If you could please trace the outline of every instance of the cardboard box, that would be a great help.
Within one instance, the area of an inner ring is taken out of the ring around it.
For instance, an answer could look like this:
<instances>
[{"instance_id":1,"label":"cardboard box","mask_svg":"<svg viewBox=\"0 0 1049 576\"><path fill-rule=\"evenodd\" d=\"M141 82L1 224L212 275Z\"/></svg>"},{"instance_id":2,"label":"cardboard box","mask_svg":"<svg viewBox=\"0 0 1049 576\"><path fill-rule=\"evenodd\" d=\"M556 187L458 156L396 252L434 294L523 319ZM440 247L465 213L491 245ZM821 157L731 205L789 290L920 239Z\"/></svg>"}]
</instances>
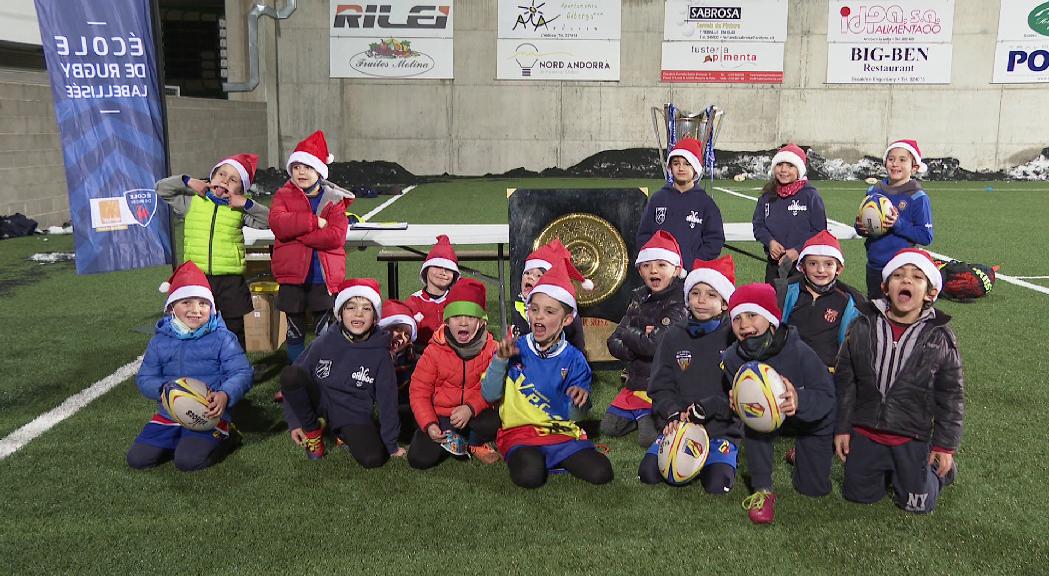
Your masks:
<instances>
[{"instance_id":1,"label":"cardboard box","mask_svg":"<svg viewBox=\"0 0 1049 576\"><path fill-rule=\"evenodd\" d=\"M285 314L276 310L277 283L272 282L254 282L250 286L253 309L245 318L246 352L272 352L280 348L285 339L287 326Z\"/></svg>"}]
</instances>

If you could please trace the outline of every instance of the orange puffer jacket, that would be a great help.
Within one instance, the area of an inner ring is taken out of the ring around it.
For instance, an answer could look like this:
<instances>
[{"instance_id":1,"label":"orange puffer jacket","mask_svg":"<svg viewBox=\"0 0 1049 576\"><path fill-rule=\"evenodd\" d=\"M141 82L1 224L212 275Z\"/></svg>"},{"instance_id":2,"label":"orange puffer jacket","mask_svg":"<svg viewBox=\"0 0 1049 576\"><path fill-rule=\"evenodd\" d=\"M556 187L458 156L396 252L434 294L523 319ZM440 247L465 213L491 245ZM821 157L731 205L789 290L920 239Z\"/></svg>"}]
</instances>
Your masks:
<instances>
[{"instance_id":1,"label":"orange puffer jacket","mask_svg":"<svg viewBox=\"0 0 1049 576\"><path fill-rule=\"evenodd\" d=\"M462 360L446 340L446 332L443 328L436 331L418 362L412 376L409 389L410 406L420 429L425 431L430 424L438 423L438 417L449 417L453 409L464 404L470 407L475 416L490 406L481 395L481 380L499 346L490 333L486 333L486 341L479 355L470 360Z\"/></svg>"}]
</instances>

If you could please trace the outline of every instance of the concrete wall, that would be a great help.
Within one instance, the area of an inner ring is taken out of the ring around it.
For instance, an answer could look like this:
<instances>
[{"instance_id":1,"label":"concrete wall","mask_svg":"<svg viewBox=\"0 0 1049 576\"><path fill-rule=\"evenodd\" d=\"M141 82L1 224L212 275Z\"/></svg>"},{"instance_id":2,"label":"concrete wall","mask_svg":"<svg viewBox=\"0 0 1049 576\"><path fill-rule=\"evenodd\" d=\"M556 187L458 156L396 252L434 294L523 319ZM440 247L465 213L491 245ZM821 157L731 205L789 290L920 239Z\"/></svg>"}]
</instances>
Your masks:
<instances>
[{"instance_id":1,"label":"concrete wall","mask_svg":"<svg viewBox=\"0 0 1049 576\"><path fill-rule=\"evenodd\" d=\"M41 226L59 225L70 219L64 164L47 73L0 69L0 214L23 213L39 222ZM168 97L167 101L170 136L170 155L173 172L205 176L212 166L225 155L243 151L254 151L260 155L260 165L267 165L266 103Z\"/></svg>"},{"instance_id":2,"label":"concrete wall","mask_svg":"<svg viewBox=\"0 0 1049 576\"><path fill-rule=\"evenodd\" d=\"M718 147L731 150L762 150L789 141L815 146L822 155L854 161L864 154L880 155L889 141L901 137L917 138L927 156L956 156L967 169L1000 168L1029 160L1049 143L1049 115L1039 113L1049 97L1049 85L990 85L1000 2L956 1L952 84L937 86L825 85L827 0L790 0L783 85L660 84L659 77L664 4L662 0L623 0L621 81L613 83L495 81L496 0L455 0L455 79L450 81L346 80L328 78L328 0L300 0L298 10L265 39L264 62L277 62L265 71L262 89L272 115L270 151L284 158L299 139L318 127L325 130L338 160L392 160L416 173L473 175L515 168L567 167L600 150L654 145L649 108L671 100L691 111L715 103L728 110ZM250 6L249 0L227 0L231 38L231 76L243 71L242 26L235 30L233 9Z\"/></svg>"}]
</instances>

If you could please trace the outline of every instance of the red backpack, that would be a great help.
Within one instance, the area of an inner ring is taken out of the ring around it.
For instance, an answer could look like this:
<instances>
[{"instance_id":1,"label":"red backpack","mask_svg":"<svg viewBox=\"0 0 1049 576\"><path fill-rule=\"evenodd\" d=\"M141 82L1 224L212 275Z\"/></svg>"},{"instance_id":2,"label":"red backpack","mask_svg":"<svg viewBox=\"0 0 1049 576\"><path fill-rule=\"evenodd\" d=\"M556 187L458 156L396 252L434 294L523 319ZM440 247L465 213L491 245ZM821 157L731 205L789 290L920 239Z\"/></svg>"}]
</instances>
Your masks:
<instances>
[{"instance_id":1,"label":"red backpack","mask_svg":"<svg viewBox=\"0 0 1049 576\"><path fill-rule=\"evenodd\" d=\"M937 260L937 266L940 270L943 284L942 295L950 300L963 302L982 297L991 291L996 280L997 265L989 267L981 264L972 264L954 260L945 262Z\"/></svg>"}]
</instances>

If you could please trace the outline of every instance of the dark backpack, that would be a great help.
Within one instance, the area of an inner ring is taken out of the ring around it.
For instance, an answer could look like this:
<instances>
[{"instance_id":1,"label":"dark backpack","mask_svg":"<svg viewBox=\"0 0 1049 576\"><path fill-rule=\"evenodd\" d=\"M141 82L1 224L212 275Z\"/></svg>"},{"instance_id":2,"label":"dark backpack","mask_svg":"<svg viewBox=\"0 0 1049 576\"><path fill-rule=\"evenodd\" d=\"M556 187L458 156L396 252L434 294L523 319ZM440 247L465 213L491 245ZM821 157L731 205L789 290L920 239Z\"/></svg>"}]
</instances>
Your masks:
<instances>
[{"instance_id":1,"label":"dark backpack","mask_svg":"<svg viewBox=\"0 0 1049 576\"><path fill-rule=\"evenodd\" d=\"M5 239L32 235L35 231L38 224L35 220L31 219L20 213L16 213L9 216L0 216L0 240Z\"/></svg>"},{"instance_id":2,"label":"dark backpack","mask_svg":"<svg viewBox=\"0 0 1049 576\"><path fill-rule=\"evenodd\" d=\"M996 273L999 267L979 264L972 264L954 260L946 262L936 262L941 273L943 286L942 293L946 299L963 302L982 297L991 291L996 280Z\"/></svg>"}]
</instances>

